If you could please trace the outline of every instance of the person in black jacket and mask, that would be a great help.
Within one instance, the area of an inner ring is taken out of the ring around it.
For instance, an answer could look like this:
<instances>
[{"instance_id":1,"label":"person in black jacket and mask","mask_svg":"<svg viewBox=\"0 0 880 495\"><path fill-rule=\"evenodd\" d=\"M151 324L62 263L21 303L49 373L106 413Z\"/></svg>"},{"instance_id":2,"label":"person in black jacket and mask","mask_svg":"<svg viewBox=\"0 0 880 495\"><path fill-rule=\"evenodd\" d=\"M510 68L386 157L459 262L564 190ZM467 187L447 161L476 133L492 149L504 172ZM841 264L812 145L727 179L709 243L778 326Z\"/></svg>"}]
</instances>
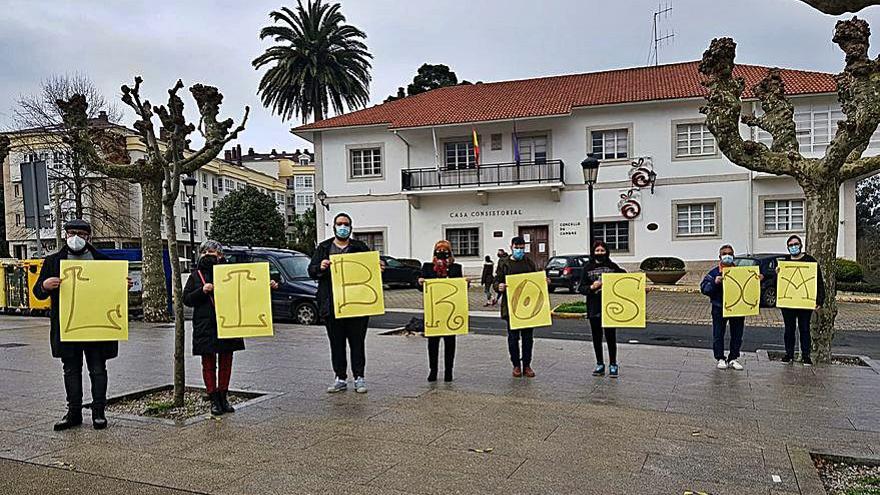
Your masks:
<instances>
[{"instance_id":1,"label":"person in black jacket and mask","mask_svg":"<svg viewBox=\"0 0 880 495\"><path fill-rule=\"evenodd\" d=\"M61 342L60 337L59 309L60 265L61 260L107 260L106 256L95 249L89 242L92 231L89 222L75 218L64 225L67 242L59 251L48 256L44 260L40 274L32 290L35 297L41 301L51 297L50 322L50 342L53 357L62 359L68 411L62 420L54 425L54 431L65 430L80 425L82 421L82 369L84 356L88 368L91 383L93 428L104 429L108 424L105 415L106 396L108 381L106 361L116 357L118 353L118 345L117 341L97 342ZM128 280L129 288L132 281Z\"/></svg>"},{"instance_id":2,"label":"person in black jacket and mask","mask_svg":"<svg viewBox=\"0 0 880 495\"><path fill-rule=\"evenodd\" d=\"M435 244L432 262L427 262L423 264L418 282L420 291L424 290L425 279L446 278L463 278L462 266L455 262L451 244L448 240L441 240ZM429 370L428 381L434 383L437 379L440 339L444 340L444 382L451 382L453 378L453 371L456 341L456 335L427 337L428 343Z\"/></svg>"},{"instance_id":3,"label":"person in black jacket and mask","mask_svg":"<svg viewBox=\"0 0 880 495\"><path fill-rule=\"evenodd\" d=\"M244 340L240 338L222 339L218 337L214 299L213 269L215 265L225 263L221 243L211 240L207 240L201 243L199 250L200 255L197 266L193 270L184 288L183 301L185 305L193 308L192 327L192 353L201 357L203 378L207 392L211 399L211 415L218 415L234 412L234 408L228 401L227 397L232 370L233 353L245 349ZM271 280L270 285L272 289L277 288L277 283Z\"/></svg>"},{"instance_id":4,"label":"person in black jacket and mask","mask_svg":"<svg viewBox=\"0 0 880 495\"><path fill-rule=\"evenodd\" d=\"M794 354L796 339L796 331L799 329L802 365L807 366L812 366L811 353L811 342L810 323L814 310L807 309L781 308L785 328L784 335L785 355L783 359L783 363L791 363L794 359ZM799 236L791 235L786 243L789 254L785 257L785 261L817 263L816 259L803 251L803 242ZM821 270L817 265L817 283L816 306L821 307L825 301L825 286Z\"/></svg>"},{"instance_id":5,"label":"person in black jacket and mask","mask_svg":"<svg viewBox=\"0 0 880 495\"><path fill-rule=\"evenodd\" d=\"M617 360L616 328L603 328L601 299L602 293L602 273L624 273L625 271L610 259L607 246L604 241L598 240L593 243L593 252L588 263L583 268L579 291L586 296L587 315L591 327L593 344L597 363L593 372L593 376L604 376L605 370L602 341L604 335L607 342L609 355L609 376L617 377L619 373L619 366Z\"/></svg>"},{"instance_id":6,"label":"person in black jacket and mask","mask_svg":"<svg viewBox=\"0 0 880 495\"><path fill-rule=\"evenodd\" d=\"M355 392L366 393L367 389L364 377L366 359L365 354L365 341L369 317L360 317L337 319L334 314L330 255L364 252L371 250L364 242L352 238L352 219L347 213L338 213L333 221L334 236L319 243L311 260L308 270L310 277L318 281L317 300L319 314L325 323L330 344L332 364L336 379L328 388L328 394L347 390L347 376L346 341L351 352L351 370L354 377Z\"/></svg>"}]
</instances>

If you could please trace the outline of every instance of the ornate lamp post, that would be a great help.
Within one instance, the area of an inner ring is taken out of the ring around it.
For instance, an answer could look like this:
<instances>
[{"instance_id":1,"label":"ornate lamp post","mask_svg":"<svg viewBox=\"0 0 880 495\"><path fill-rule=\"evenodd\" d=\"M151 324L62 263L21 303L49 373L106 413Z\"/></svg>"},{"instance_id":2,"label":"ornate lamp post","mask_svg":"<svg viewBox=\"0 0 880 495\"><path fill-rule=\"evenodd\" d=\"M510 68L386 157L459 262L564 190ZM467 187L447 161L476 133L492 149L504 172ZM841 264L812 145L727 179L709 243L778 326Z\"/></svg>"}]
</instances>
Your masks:
<instances>
[{"instance_id":1,"label":"ornate lamp post","mask_svg":"<svg viewBox=\"0 0 880 495\"><path fill-rule=\"evenodd\" d=\"M581 163L585 182L588 187L589 228L588 235L588 247L591 257L593 256L592 249L593 242L595 241L594 222L594 186L597 181L600 163L593 153L588 153L586 158Z\"/></svg>"},{"instance_id":2,"label":"ornate lamp post","mask_svg":"<svg viewBox=\"0 0 880 495\"><path fill-rule=\"evenodd\" d=\"M191 175L181 180L184 187L184 192L187 199L188 228L190 237L191 259L194 266L197 262L197 250L195 246L194 231L194 200L197 183L197 179Z\"/></svg>"}]
</instances>

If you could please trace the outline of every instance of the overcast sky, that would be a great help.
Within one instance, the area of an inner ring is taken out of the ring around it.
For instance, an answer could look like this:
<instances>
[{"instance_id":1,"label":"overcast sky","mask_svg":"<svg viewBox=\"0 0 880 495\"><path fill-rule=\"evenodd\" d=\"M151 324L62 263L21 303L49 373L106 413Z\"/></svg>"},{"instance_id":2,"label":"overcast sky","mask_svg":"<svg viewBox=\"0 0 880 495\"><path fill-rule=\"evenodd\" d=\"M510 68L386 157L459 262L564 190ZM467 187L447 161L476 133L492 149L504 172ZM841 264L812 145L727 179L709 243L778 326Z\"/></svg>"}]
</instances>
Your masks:
<instances>
[{"instance_id":1,"label":"overcast sky","mask_svg":"<svg viewBox=\"0 0 880 495\"><path fill-rule=\"evenodd\" d=\"M165 100L167 89L180 77L187 86L199 82L218 86L225 96L221 114L239 120L244 106L251 105L251 118L240 142L244 148L291 150L310 145L288 133L297 121L284 122L262 107L255 92L261 74L253 69L250 62L271 43L258 40L259 29L269 23L268 12L296 2L275 0L165 0L139 1L117 0L1 0L0 19L0 129L9 129L11 110L18 95L37 91L41 80L53 74L79 72L92 78L108 98L118 100L120 84L130 83L134 75L144 76L143 93L155 103ZM367 32L367 44L374 57L370 100L376 104L410 81L423 62L448 64L461 79L487 82L646 65L652 38L652 13L657 10L658 0L342 0L342 10L349 22ZM738 41L738 62L834 72L841 70L844 57L831 39L836 18L821 14L797 0L674 0L672 17L663 22L663 30L675 32L674 42L660 47L660 63L696 60L714 36L732 36ZM860 13L880 32L880 6ZM874 34L872 54L878 53L880 39ZM185 95L191 116L195 104ZM129 112L123 123L130 125L133 117Z\"/></svg>"}]
</instances>

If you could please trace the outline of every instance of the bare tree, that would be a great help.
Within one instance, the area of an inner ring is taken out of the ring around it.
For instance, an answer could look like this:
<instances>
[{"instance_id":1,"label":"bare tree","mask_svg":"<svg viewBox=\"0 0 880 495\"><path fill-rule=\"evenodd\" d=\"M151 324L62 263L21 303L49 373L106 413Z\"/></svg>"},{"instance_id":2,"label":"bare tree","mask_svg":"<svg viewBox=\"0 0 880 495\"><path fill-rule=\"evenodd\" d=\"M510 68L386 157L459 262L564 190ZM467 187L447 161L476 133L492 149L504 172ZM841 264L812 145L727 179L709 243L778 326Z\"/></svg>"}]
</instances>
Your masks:
<instances>
[{"instance_id":1,"label":"bare tree","mask_svg":"<svg viewBox=\"0 0 880 495\"><path fill-rule=\"evenodd\" d=\"M175 320L174 384L174 400L176 405L183 405L185 377L184 370L184 321L181 279L178 260L176 219L173 209L179 195L180 179L183 174L191 174L218 156L227 142L236 138L244 128L250 110L247 106L241 124L233 129L233 119L216 120L223 97L216 87L197 84L189 88L200 113L199 130L206 141L199 150L190 150L188 137L197 127L187 122L183 114L184 103L177 93L184 86L180 80L168 92L168 105L154 106L139 96L142 79L138 76L133 87L122 86L122 101L134 110L139 119L133 125L146 149L144 156L131 163L112 158L120 143L93 140L86 121L86 101L82 95L76 95L67 101L59 102L67 121L80 130L74 137L73 145L82 152L90 155L97 170L105 175L134 181L141 185L142 203L142 232L144 279L144 298L153 297L159 290L164 295L165 283L162 261L162 246L160 227L164 207L165 229L169 254L172 258L172 296ZM153 121L154 116L158 116L161 125L157 136ZM155 298L150 308L164 315L165 307L155 308Z\"/></svg>"},{"instance_id":2,"label":"bare tree","mask_svg":"<svg viewBox=\"0 0 880 495\"><path fill-rule=\"evenodd\" d=\"M108 103L93 82L83 74L57 75L42 81L40 91L34 94L20 96L13 112L15 131L20 137L16 142L16 152L47 160L47 172L53 195L52 200L57 203L55 210L60 210L60 218L55 219L58 225L66 218L87 218L92 222L96 237L112 237L129 238L134 236L136 229L131 211L132 187L125 181L113 180L94 172L88 161L88 157L77 153L67 144L71 130L64 123L62 113L57 102L66 100L76 94L84 95L88 104L87 117L94 132L121 132L125 130L118 123L123 113L115 106Z\"/></svg>"},{"instance_id":3,"label":"bare tree","mask_svg":"<svg viewBox=\"0 0 880 495\"><path fill-rule=\"evenodd\" d=\"M809 5L827 14L838 15L857 12L869 6L880 5L880 0L801 0Z\"/></svg>"},{"instance_id":4,"label":"bare tree","mask_svg":"<svg viewBox=\"0 0 880 495\"><path fill-rule=\"evenodd\" d=\"M839 100L846 119L838 122L836 133L822 158L806 158L800 154L794 119L794 105L785 97L785 87L779 69L771 69L765 78L754 87L753 93L761 101L763 116L743 115L741 97L744 87L743 79L733 77L736 42L729 38L714 39L704 54L699 70L706 77L703 83L709 90L707 104L699 110L707 116L707 127L716 138L720 149L733 163L754 171L794 177L803 189L806 201L807 225L807 240L825 275L826 304L817 311L812 329L815 358L821 362L830 362L835 319L837 312L834 270L839 222L839 189L844 181L862 177L880 169L880 157L861 157L880 121L880 62L868 58L870 29L864 20L854 18L837 22L833 41L846 53L846 67L836 78ZM770 147L759 142L742 139L739 122L765 130L774 138Z\"/></svg>"}]
</instances>

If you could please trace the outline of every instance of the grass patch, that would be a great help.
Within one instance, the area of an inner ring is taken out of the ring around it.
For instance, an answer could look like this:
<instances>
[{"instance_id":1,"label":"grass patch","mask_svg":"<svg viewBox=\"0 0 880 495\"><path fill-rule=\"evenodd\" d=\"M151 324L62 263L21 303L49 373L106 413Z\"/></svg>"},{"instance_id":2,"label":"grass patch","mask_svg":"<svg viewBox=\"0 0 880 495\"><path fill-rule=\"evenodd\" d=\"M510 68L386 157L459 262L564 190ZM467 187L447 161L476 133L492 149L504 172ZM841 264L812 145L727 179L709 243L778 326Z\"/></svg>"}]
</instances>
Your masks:
<instances>
[{"instance_id":1,"label":"grass patch","mask_svg":"<svg viewBox=\"0 0 880 495\"><path fill-rule=\"evenodd\" d=\"M880 463L876 459L864 460L833 456L826 456L813 454L813 459L826 490L829 495L880 495Z\"/></svg>"},{"instance_id":2,"label":"grass patch","mask_svg":"<svg viewBox=\"0 0 880 495\"><path fill-rule=\"evenodd\" d=\"M554 311L562 313L586 313L586 302L567 302L559 305Z\"/></svg>"}]
</instances>

